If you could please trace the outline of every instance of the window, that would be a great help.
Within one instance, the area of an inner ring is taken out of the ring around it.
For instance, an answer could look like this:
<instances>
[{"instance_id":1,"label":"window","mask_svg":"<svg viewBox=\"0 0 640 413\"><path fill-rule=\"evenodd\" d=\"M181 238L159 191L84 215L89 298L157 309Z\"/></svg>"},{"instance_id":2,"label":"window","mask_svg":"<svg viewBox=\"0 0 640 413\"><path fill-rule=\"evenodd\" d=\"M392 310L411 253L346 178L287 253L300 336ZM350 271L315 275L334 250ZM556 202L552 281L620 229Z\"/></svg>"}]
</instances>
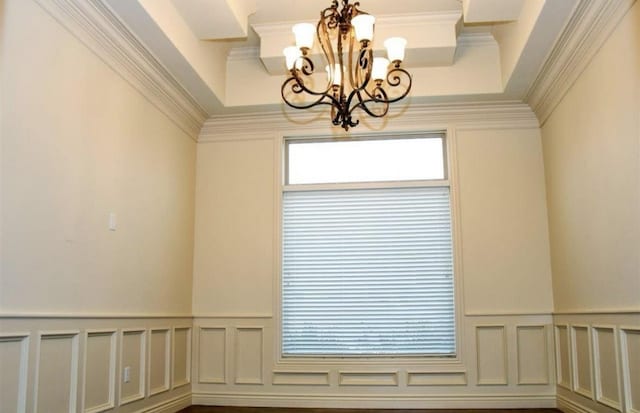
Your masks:
<instances>
[{"instance_id":1,"label":"window","mask_svg":"<svg viewBox=\"0 0 640 413\"><path fill-rule=\"evenodd\" d=\"M283 199L282 320L282 356L346 357L351 356L455 356L454 293L450 193L446 170L445 140L443 135L436 134L417 137L349 140L286 140L286 169Z\"/></svg>"}]
</instances>

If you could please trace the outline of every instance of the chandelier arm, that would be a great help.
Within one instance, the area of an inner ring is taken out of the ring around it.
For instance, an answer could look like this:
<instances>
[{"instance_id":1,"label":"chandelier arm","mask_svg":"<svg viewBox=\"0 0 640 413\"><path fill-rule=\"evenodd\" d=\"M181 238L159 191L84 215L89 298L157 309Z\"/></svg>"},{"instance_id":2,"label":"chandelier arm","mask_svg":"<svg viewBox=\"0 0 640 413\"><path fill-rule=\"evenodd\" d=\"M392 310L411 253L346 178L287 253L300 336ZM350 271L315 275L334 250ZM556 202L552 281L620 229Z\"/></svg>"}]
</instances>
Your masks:
<instances>
[{"instance_id":1,"label":"chandelier arm","mask_svg":"<svg viewBox=\"0 0 640 413\"><path fill-rule=\"evenodd\" d=\"M294 75L287 79L283 84L281 88L281 95L284 102L290 107L298 109L307 109L315 106L319 104L335 105L339 106L339 102L331 95L325 92L321 93L312 91L304 86L301 82L299 78ZM285 95L285 89L288 89L295 94L301 94L305 93L312 96L318 96L318 98L311 103L299 104L292 103Z\"/></svg>"},{"instance_id":2,"label":"chandelier arm","mask_svg":"<svg viewBox=\"0 0 640 413\"><path fill-rule=\"evenodd\" d=\"M374 94L371 98L367 99L363 99L358 91L359 102L349 109L349 115L351 115L356 108L359 108L366 112L369 115L373 117L381 117L385 116L388 112L390 106L390 102L387 98L386 92L380 87L376 87L374 90ZM377 113L371 110L367 105L369 103L379 103L383 105L383 110L381 113ZM375 93L377 90L380 94L379 98Z\"/></svg>"},{"instance_id":3,"label":"chandelier arm","mask_svg":"<svg viewBox=\"0 0 640 413\"><path fill-rule=\"evenodd\" d=\"M330 39L329 30L337 27L338 23L337 0L335 0L333 6L325 10L321 13L321 17L316 28L316 34L329 68L329 73L327 83L326 94L332 87L332 79L335 63L335 58L332 45Z\"/></svg>"},{"instance_id":4,"label":"chandelier arm","mask_svg":"<svg viewBox=\"0 0 640 413\"><path fill-rule=\"evenodd\" d=\"M410 74L405 70L399 67L395 67L395 68L389 71L387 75L387 82L390 87L394 88L399 87L402 81L401 77L403 76L408 79L408 84L405 90L402 94L391 99L386 99L386 102L393 103L399 101L408 95L411 89L412 85L412 78Z\"/></svg>"}]
</instances>

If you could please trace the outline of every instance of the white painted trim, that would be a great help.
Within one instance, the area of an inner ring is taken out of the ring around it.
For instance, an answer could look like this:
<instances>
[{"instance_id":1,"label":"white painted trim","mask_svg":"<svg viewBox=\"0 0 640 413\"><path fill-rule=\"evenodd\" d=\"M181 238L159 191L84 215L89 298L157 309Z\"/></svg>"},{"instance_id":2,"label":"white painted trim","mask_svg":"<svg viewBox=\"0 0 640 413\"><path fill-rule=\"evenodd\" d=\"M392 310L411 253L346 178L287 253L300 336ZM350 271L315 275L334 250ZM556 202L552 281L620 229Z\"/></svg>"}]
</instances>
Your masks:
<instances>
[{"instance_id":1,"label":"white painted trim","mask_svg":"<svg viewBox=\"0 0 640 413\"><path fill-rule=\"evenodd\" d=\"M551 314L555 316L570 315L640 315L640 309L630 308L626 309L616 309L582 310L555 311Z\"/></svg>"},{"instance_id":2,"label":"white painted trim","mask_svg":"<svg viewBox=\"0 0 640 413\"><path fill-rule=\"evenodd\" d=\"M205 384L227 384L228 370L227 360L228 348L227 339L229 335L227 326L208 326L198 326L198 357L197 361L198 369L198 383ZM203 349L201 343L203 330L219 330L223 332L223 344L224 346L222 350L223 366L223 376L219 378L203 378L200 369L201 356Z\"/></svg>"},{"instance_id":3,"label":"white painted trim","mask_svg":"<svg viewBox=\"0 0 640 413\"><path fill-rule=\"evenodd\" d=\"M330 376L331 372L328 370L321 371L299 370L272 370L272 385L276 386L280 385L301 386L330 386ZM301 376L312 376L317 378L318 382L308 381L300 381L293 378Z\"/></svg>"},{"instance_id":4,"label":"white painted trim","mask_svg":"<svg viewBox=\"0 0 640 413\"><path fill-rule=\"evenodd\" d=\"M133 413L173 413L180 410L192 405L192 397L191 393L186 393L188 394L178 396L142 409L136 411Z\"/></svg>"},{"instance_id":5,"label":"white painted trim","mask_svg":"<svg viewBox=\"0 0 640 413\"><path fill-rule=\"evenodd\" d=\"M40 365L42 341L47 339L64 338L71 338L71 348L70 385L69 404L69 413L75 413L77 409L78 386L79 346L79 340L80 330L52 330L50 331L38 331L36 334L35 368L33 390L33 411L38 411L38 399L39 383Z\"/></svg>"},{"instance_id":6,"label":"white painted trim","mask_svg":"<svg viewBox=\"0 0 640 413\"><path fill-rule=\"evenodd\" d=\"M86 329L84 336L84 349L82 375L82 389L81 410L85 413L100 413L111 409L115 407L115 393L116 373L117 361L116 357L117 343L117 329ZM103 336L110 335L109 366L109 391L107 403L87 409L85 405L86 403L86 388L87 366L87 350L89 337L94 335Z\"/></svg>"},{"instance_id":7,"label":"white painted trim","mask_svg":"<svg viewBox=\"0 0 640 413\"><path fill-rule=\"evenodd\" d=\"M598 402L617 411L622 412L622 391L623 383L620 382L620 378L621 370L619 362L620 358L618 333L615 325L594 324L591 329L593 348L593 372L595 388L594 386L595 400ZM612 400L602 396L602 385L600 364L599 330L610 331L613 337L614 343L614 353L616 368L616 376L618 392L618 401Z\"/></svg>"},{"instance_id":8,"label":"white painted trim","mask_svg":"<svg viewBox=\"0 0 640 413\"><path fill-rule=\"evenodd\" d=\"M593 354L592 341L591 326L584 324L571 324L570 329L571 341L572 377L572 391L590 399L595 399L593 365ZM590 384L591 389L588 389L580 387L578 357L578 350L576 340L576 330L586 330L588 351Z\"/></svg>"},{"instance_id":9,"label":"white painted trim","mask_svg":"<svg viewBox=\"0 0 640 413\"><path fill-rule=\"evenodd\" d=\"M234 354L234 383L237 384L243 385L247 384L260 385L264 384L264 349L265 345L264 334L264 326L236 326L234 329L234 348L233 346ZM238 378L239 352L238 353L240 331L260 331L260 360L259 364L260 368L260 377L256 380L249 378Z\"/></svg>"},{"instance_id":10,"label":"white painted trim","mask_svg":"<svg viewBox=\"0 0 640 413\"><path fill-rule=\"evenodd\" d=\"M564 396L559 394L557 397L557 408L564 412L569 413L599 413L581 404L580 404L575 401L568 398Z\"/></svg>"},{"instance_id":11,"label":"white painted trim","mask_svg":"<svg viewBox=\"0 0 640 413\"><path fill-rule=\"evenodd\" d=\"M506 324L479 324L474 326L475 333L476 357L476 384L479 386L504 386L508 385L508 374L509 370L508 363L508 343L506 333ZM480 378L480 370L481 372L480 364L479 337L478 332L483 329L501 329L501 334L503 346L503 354L502 354L504 366L503 373L504 380L487 381Z\"/></svg>"},{"instance_id":12,"label":"white painted trim","mask_svg":"<svg viewBox=\"0 0 640 413\"><path fill-rule=\"evenodd\" d=\"M624 389L623 393L624 395L624 409L625 413L640 413L640 409L634 409L633 406L632 392L630 371L629 364L629 350L627 340L628 331L640 334L640 326L630 326L622 325L624 326L619 326L620 342L622 366L622 374Z\"/></svg>"},{"instance_id":13,"label":"white painted trim","mask_svg":"<svg viewBox=\"0 0 640 413\"><path fill-rule=\"evenodd\" d=\"M172 335L171 367L171 390L190 384L192 375L191 371L192 355L192 326L174 326L172 329ZM186 359L186 379L182 381L175 383L175 358L176 348L175 344L176 340L176 330L187 330Z\"/></svg>"},{"instance_id":14,"label":"white painted trim","mask_svg":"<svg viewBox=\"0 0 640 413\"><path fill-rule=\"evenodd\" d=\"M147 377L147 393L149 397L171 390L171 359L172 351L171 347L172 341L171 336L172 331L171 327L155 327L149 329L148 351L147 358L148 362ZM164 370L164 381L161 387L151 389L151 373L152 367L151 362L153 335L154 332L164 332L165 334L164 341L165 339Z\"/></svg>"},{"instance_id":15,"label":"white painted trim","mask_svg":"<svg viewBox=\"0 0 640 413\"><path fill-rule=\"evenodd\" d=\"M221 313L217 314L205 313L197 313L193 315L193 319L268 319L273 318L273 314L259 313L252 314L250 313L246 314L234 313Z\"/></svg>"},{"instance_id":16,"label":"white painted trim","mask_svg":"<svg viewBox=\"0 0 640 413\"><path fill-rule=\"evenodd\" d=\"M554 340L556 379L557 386L564 388L571 391L573 386L573 381L572 366L573 362L572 351L572 344L571 346L572 339L570 329L568 324L554 324ZM568 371L564 372L562 368L561 349L562 342L561 344L558 331L563 328L566 332L567 341L566 346L568 360L567 361ZM563 383L562 379L566 372L568 383Z\"/></svg>"},{"instance_id":17,"label":"white painted trim","mask_svg":"<svg viewBox=\"0 0 640 413\"><path fill-rule=\"evenodd\" d=\"M591 0L589 1L579 1L569 21L546 60L540 72L528 91L524 99L533 109L537 115L542 126L553 111L584 70L615 28L617 24L631 7L636 0L611 0L599 1Z\"/></svg>"},{"instance_id":18,"label":"white painted trim","mask_svg":"<svg viewBox=\"0 0 640 413\"><path fill-rule=\"evenodd\" d=\"M25 413L27 400L28 376L29 354L30 334L29 332L13 332L9 333L0 333L0 342L20 342L20 356L19 367L17 407L17 413Z\"/></svg>"},{"instance_id":19,"label":"white painted trim","mask_svg":"<svg viewBox=\"0 0 640 413\"><path fill-rule=\"evenodd\" d=\"M120 346L119 344L120 353L118 375L118 406L125 405L139 400L144 399L146 390L147 376L147 339L148 333L145 328L125 328L120 330ZM122 392L122 386L123 382L122 377L123 367L123 350L124 336L128 333L134 334L139 332L141 339L140 340L139 357L140 363L138 367L139 371L139 380L140 380L138 392L139 393L123 399Z\"/></svg>"},{"instance_id":20,"label":"white painted trim","mask_svg":"<svg viewBox=\"0 0 640 413\"><path fill-rule=\"evenodd\" d=\"M165 314L141 313L57 313L27 312L0 312L0 319L173 319L180 318L189 319L193 318L193 314L185 314L169 313Z\"/></svg>"},{"instance_id":21,"label":"white painted trim","mask_svg":"<svg viewBox=\"0 0 640 413\"><path fill-rule=\"evenodd\" d=\"M281 407L352 408L427 408L444 409L511 408L554 408L556 404L556 398L555 394L532 395L528 394L506 394L472 395L467 394L428 396L421 394L412 395L382 394L369 393L363 394L310 394L306 395L279 393L242 393L238 392L230 393L193 392L193 404L204 405L237 406Z\"/></svg>"},{"instance_id":22,"label":"white painted trim","mask_svg":"<svg viewBox=\"0 0 640 413\"><path fill-rule=\"evenodd\" d=\"M399 371L395 370L387 371L347 371L338 371L338 385L342 387L347 386L391 386L395 387L399 386Z\"/></svg>"},{"instance_id":23,"label":"white painted trim","mask_svg":"<svg viewBox=\"0 0 640 413\"><path fill-rule=\"evenodd\" d=\"M128 82L190 137L195 140L208 114L162 64L149 51L146 47L102 0L35 0L38 4L79 40L83 43L117 73Z\"/></svg>"},{"instance_id":24,"label":"white painted trim","mask_svg":"<svg viewBox=\"0 0 640 413\"><path fill-rule=\"evenodd\" d=\"M516 332L516 380L517 385L548 385L550 376L549 371L549 353L547 335L548 337L547 329L547 325L543 324L519 324L515 326ZM545 375L545 379L538 381L526 381L521 379L520 352L520 340L519 331L527 329L531 330L534 329L541 329L542 331L544 342Z\"/></svg>"}]
</instances>

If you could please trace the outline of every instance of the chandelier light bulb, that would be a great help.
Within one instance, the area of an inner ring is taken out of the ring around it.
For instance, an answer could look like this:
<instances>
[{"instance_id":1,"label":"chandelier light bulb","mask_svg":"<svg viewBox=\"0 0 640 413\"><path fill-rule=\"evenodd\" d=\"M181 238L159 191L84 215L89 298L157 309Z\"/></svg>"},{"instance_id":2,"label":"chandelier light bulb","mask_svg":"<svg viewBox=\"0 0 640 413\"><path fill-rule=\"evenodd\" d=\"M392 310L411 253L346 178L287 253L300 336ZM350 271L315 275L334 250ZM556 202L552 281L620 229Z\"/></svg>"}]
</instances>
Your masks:
<instances>
[{"instance_id":1,"label":"chandelier light bulb","mask_svg":"<svg viewBox=\"0 0 640 413\"><path fill-rule=\"evenodd\" d=\"M292 70L296 65L297 60L301 57L301 54L300 49L295 46L288 46L290 47L286 47L283 51L285 58L286 62L286 66L288 70Z\"/></svg>"},{"instance_id":2,"label":"chandelier light bulb","mask_svg":"<svg viewBox=\"0 0 640 413\"><path fill-rule=\"evenodd\" d=\"M351 21L353 27L354 27L356 39L360 42L365 41L369 42L373 39L375 18L374 16L367 14L357 14Z\"/></svg>"},{"instance_id":3,"label":"chandelier light bulb","mask_svg":"<svg viewBox=\"0 0 640 413\"><path fill-rule=\"evenodd\" d=\"M295 36L296 45L304 54L308 50L310 50L313 46L316 29L314 25L310 23L298 23L291 28Z\"/></svg>"},{"instance_id":4,"label":"chandelier light bulb","mask_svg":"<svg viewBox=\"0 0 640 413\"><path fill-rule=\"evenodd\" d=\"M330 69L332 68L328 65L324 68L327 72L327 76L329 81L331 81L333 86L340 86L342 82L342 72L340 64L335 64L333 70Z\"/></svg>"},{"instance_id":5,"label":"chandelier light bulb","mask_svg":"<svg viewBox=\"0 0 640 413\"><path fill-rule=\"evenodd\" d=\"M383 57L376 57L373 59L372 72L372 79L376 81L382 81L386 78L387 74L387 69L390 63L388 59Z\"/></svg>"},{"instance_id":6,"label":"chandelier light bulb","mask_svg":"<svg viewBox=\"0 0 640 413\"><path fill-rule=\"evenodd\" d=\"M399 37L393 37L385 40L384 45L387 50L387 54L390 61L395 63L398 62L398 63L403 61L405 56L405 48L407 43L406 39Z\"/></svg>"}]
</instances>

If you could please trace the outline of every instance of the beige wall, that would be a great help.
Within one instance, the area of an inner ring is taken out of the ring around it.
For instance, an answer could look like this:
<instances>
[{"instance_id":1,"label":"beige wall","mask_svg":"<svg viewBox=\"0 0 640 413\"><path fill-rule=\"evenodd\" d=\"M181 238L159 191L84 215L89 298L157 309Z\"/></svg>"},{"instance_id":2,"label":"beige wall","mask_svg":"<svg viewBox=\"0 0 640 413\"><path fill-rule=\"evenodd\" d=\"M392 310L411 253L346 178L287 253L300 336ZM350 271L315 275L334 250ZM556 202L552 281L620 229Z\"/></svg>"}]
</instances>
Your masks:
<instances>
[{"instance_id":1,"label":"beige wall","mask_svg":"<svg viewBox=\"0 0 640 413\"><path fill-rule=\"evenodd\" d=\"M383 133L448 130L456 229L459 324L459 352L457 360L416 359L327 361L287 360L280 358L278 331L279 234L283 136L313 136L333 134L322 120L306 125L297 125L273 118L254 119L247 117L226 128L213 124L204 128L198 145L194 269L194 403L344 407L442 407L444 402L447 407L536 407L553 405L551 324L552 295L541 139L531 111L527 111L533 121L509 121L507 112L487 114L488 120L457 122L450 116L423 116L409 112L393 119L393 127L371 132L363 124L358 132Z\"/></svg>"},{"instance_id":2,"label":"beige wall","mask_svg":"<svg viewBox=\"0 0 640 413\"><path fill-rule=\"evenodd\" d=\"M556 311L579 311L640 310L640 14L640 6L637 2L620 23L612 35L556 108L542 129L548 203L555 306Z\"/></svg>"},{"instance_id":3,"label":"beige wall","mask_svg":"<svg viewBox=\"0 0 640 413\"><path fill-rule=\"evenodd\" d=\"M85 313L190 314L195 176L195 143L33 1L11 0L3 6L4 22L2 37L2 154L2 288L0 292L0 313ZM117 215L117 231L108 231L108 219L111 212Z\"/></svg>"}]
</instances>

